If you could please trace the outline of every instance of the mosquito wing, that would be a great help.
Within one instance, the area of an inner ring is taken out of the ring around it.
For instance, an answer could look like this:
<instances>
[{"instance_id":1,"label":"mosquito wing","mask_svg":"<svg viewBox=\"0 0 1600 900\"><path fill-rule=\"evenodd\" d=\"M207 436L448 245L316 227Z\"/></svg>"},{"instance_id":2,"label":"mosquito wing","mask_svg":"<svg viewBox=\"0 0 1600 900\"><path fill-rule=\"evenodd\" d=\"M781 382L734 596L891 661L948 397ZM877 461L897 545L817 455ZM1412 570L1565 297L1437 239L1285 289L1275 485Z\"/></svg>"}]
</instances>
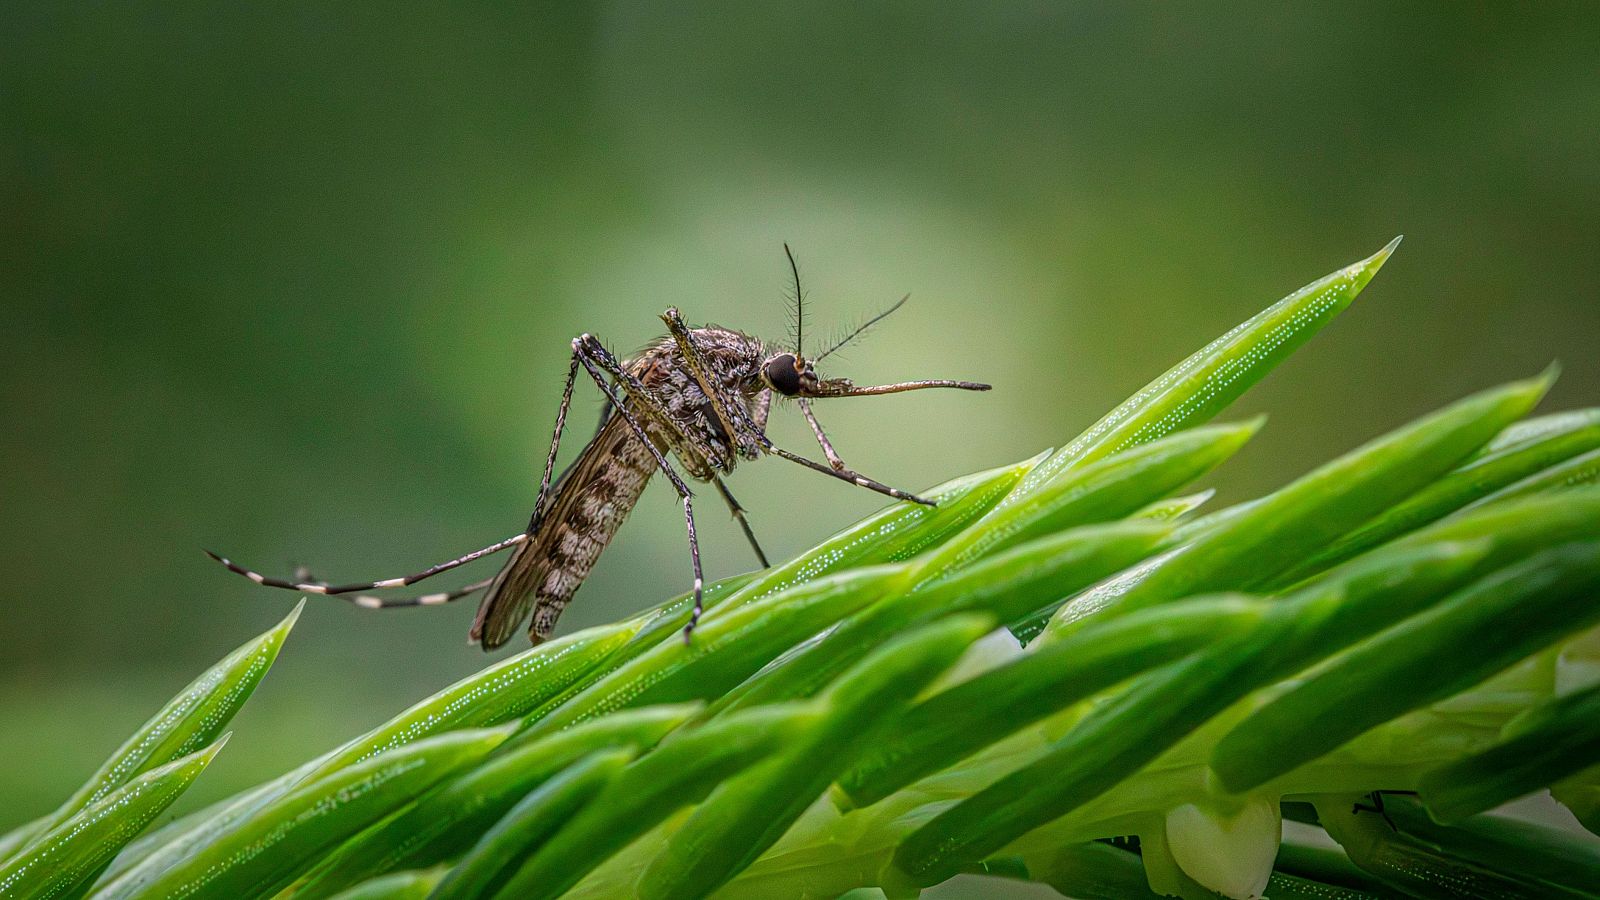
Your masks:
<instances>
[{"instance_id":1,"label":"mosquito wing","mask_svg":"<svg viewBox=\"0 0 1600 900\"><path fill-rule=\"evenodd\" d=\"M516 548L507 563L490 584L481 601L469 637L488 651L507 643L531 610L534 616L528 634L535 645L550 637L558 618L638 500L656 467L653 457L622 416L612 415L554 486L534 534Z\"/></svg>"}]
</instances>

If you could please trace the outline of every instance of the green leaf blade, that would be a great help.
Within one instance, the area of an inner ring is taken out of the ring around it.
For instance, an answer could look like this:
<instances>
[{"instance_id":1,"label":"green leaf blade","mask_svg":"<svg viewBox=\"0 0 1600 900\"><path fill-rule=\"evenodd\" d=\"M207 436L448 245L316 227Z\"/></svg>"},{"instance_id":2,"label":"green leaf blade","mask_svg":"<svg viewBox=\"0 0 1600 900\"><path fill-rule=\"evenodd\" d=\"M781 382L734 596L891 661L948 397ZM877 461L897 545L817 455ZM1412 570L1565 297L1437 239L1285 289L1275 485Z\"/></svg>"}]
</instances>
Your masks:
<instances>
[{"instance_id":1,"label":"green leaf blade","mask_svg":"<svg viewBox=\"0 0 1600 900\"><path fill-rule=\"evenodd\" d=\"M993 618L966 614L908 632L863 659L837 680L825 695L829 715L778 756L729 780L700 805L647 868L636 888L648 900L703 897L722 886L773 845L843 768L890 726L895 715L906 703L953 663L965 648L995 626Z\"/></svg>"},{"instance_id":2,"label":"green leaf blade","mask_svg":"<svg viewBox=\"0 0 1600 900\"><path fill-rule=\"evenodd\" d=\"M341 846L328 864L295 891L299 900L315 900L383 872L429 866L469 849L482 833L528 793L584 756L616 748L649 748L700 710L696 704L628 709L541 737L524 732L511 738L484 761L439 783L407 808Z\"/></svg>"},{"instance_id":3,"label":"green leaf blade","mask_svg":"<svg viewBox=\"0 0 1600 900\"><path fill-rule=\"evenodd\" d=\"M499 896L523 898L552 898L560 896L590 871L682 807L699 802L719 784L816 727L824 715L824 707L814 703L769 706L724 717L679 733L620 772L561 829L542 844L506 883Z\"/></svg>"},{"instance_id":4,"label":"green leaf blade","mask_svg":"<svg viewBox=\"0 0 1600 900\"><path fill-rule=\"evenodd\" d=\"M74 795L47 819L40 832L53 828L93 802L103 798L139 774L196 751L215 741L270 669L305 603L303 599L286 618L269 630L240 646L188 685L130 737Z\"/></svg>"},{"instance_id":5,"label":"green leaf blade","mask_svg":"<svg viewBox=\"0 0 1600 900\"><path fill-rule=\"evenodd\" d=\"M1534 792L1585 769L1600 759L1600 684L1529 709L1509 724L1500 742L1484 750L1425 772L1417 791L1430 814L1439 822L1456 822Z\"/></svg>"},{"instance_id":6,"label":"green leaf blade","mask_svg":"<svg viewBox=\"0 0 1600 900\"><path fill-rule=\"evenodd\" d=\"M517 870L519 862L552 834L617 775L635 756L630 750L614 749L594 752L576 761L542 785L530 792L484 833L468 854L445 876L431 896L435 900L472 900L499 894Z\"/></svg>"},{"instance_id":7,"label":"green leaf blade","mask_svg":"<svg viewBox=\"0 0 1600 900\"><path fill-rule=\"evenodd\" d=\"M1210 763L1222 784L1235 793L1248 790L1334 749L1371 728L1419 706L1448 697L1574 631L1600 620L1600 606L1592 603L1595 590L1600 590L1600 544L1576 544L1554 549L1496 573L1370 639L1252 714L1219 741ZM1320 723L1314 730L1296 726L1309 720ZM1460 653L1462 647L1474 648L1473 654Z\"/></svg>"},{"instance_id":8,"label":"green leaf blade","mask_svg":"<svg viewBox=\"0 0 1600 900\"><path fill-rule=\"evenodd\" d=\"M54 828L45 832L26 850L0 867L0 896L17 900L40 900L80 895L92 878L109 862L115 854L182 794L204 770L226 742L226 735L211 745L128 779L122 785L92 802Z\"/></svg>"},{"instance_id":9,"label":"green leaf blade","mask_svg":"<svg viewBox=\"0 0 1600 900\"><path fill-rule=\"evenodd\" d=\"M1001 506L1022 498L1067 469L1205 421L1213 417L1350 305L1388 259L1401 240L1398 236L1377 253L1304 286L1229 331L1157 378L1031 471Z\"/></svg>"},{"instance_id":10,"label":"green leaf blade","mask_svg":"<svg viewBox=\"0 0 1600 900\"><path fill-rule=\"evenodd\" d=\"M169 868L149 876L134 868L95 893L97 900L117 898L178 898L194 896L243 896L274 892L308 869L321 854L389 814L443 778L481 758L506 738L509 729L457 731L426 738L359 762L297 788L267 804L203 844L190 849Z\"/></svg>"}]
</instances>

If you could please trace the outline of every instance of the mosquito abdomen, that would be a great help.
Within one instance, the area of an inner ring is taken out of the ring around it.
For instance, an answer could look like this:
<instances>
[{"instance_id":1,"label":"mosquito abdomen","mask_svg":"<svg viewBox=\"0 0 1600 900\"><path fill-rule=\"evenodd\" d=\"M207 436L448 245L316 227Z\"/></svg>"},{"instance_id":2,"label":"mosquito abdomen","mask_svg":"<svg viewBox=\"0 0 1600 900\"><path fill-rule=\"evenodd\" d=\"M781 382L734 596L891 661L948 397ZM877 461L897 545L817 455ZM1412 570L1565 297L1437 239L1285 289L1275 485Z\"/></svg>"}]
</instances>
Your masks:
<instances>
[{"instance_id":1,"label":"mosquito abdomen","mask_svg":"<svg viewBox=\"0 0 1600 900\"><path fill-rule=\"evenodd\" d=\"M536 644L550 637L561 614L637 502L656 467L654 458L621 417L613 415L557 484L532 537L519 546L486 591L470 636L488 650L502 645L516 632L531 606L533 614L528 636Z\"/></svg>"}]
</instances>

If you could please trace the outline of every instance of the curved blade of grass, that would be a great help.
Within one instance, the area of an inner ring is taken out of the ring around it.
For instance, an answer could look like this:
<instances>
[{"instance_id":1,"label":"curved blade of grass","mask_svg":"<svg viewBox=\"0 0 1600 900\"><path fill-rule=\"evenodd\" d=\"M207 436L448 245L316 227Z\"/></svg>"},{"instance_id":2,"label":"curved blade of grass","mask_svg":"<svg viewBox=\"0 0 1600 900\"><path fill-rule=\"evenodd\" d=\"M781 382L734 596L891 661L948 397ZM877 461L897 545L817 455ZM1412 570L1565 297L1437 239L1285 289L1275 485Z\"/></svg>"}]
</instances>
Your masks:
<instances>
[{"instance_id":1,"label":"curved blade of grass","mask_svg":"<svg viewBox=\"0 0 1600 900\"><path fill-rule=\"evenodd\" d=\"M1593 846L1557 830L1490 816L1475 817L1451 828L1432 824L1414 801L1403 796L1385 795L1385 815L1355 811L1355 802L1365 798L1345 796L1316 796L1318 819L1356 865L1409 895L1437 897L1532 897L1564 900L1595 897L1600 891L1600 858Z\"/></svg>"},{"instance_id":2,"label":"curved blade of grass","mask_svg":"<svg viewBox=\"0 0 1600 900\"><path fill-rule=\"evenodd\" d=\"M1091 900L1160 900L1161 896L1150 889L1139 854L1105 843L1066 843L1048 853L1029 855L1024 860L1030 879L1050 886L1063 896Z\"/></svg>"},{"instance_id":3,"label":"curved blade of grass","mask_svg":"<svg viewBox=\"0 0 1600 900\"><path fill-rule=\"evenodd\" d=\"M1594 834L1600 835L1600 763L1551 785L1551 795L1556 801L1568 809L1583 827Z\"/></svg>"},{"instance_id":4,"label":"curved blade of grass","mask_svg":"<svg viewBox=\"0 0 1600 900\"><path fill-rule=\"evenodd\" d=\"M932 885L983 859L1020 836L1075 809L1107 791L1240 698L1362 638L1385 619L1436 600L1442 588L1455 584L1483 557L1480 545L1444 545L1393 552L1271 606L1260 626L1234 640L1217 644L1137 679L1125 692L1094 708L1043 755L939 814L912 834L895 851L895 868L915 884Z\"/></svg>"},{"instance_id":5,"label":"curved blade of grass","mask_svg":"<svg viewBox=\"0 0 1600 900\"><path fill-rule=\"evenodd\" d=\"M372 879L338 894L333 900L425 900L444 875L444 869L398 872Z\"/></svg>"},{"instance_id":6,"label":"curved blade of grass","mask_svg":"<svg viewBox=\"0 0 1600 900\"><path fill-rule=\"evenodd\" d=\"M51 815L46 815L22 824L10 830L0 837L0 864L4 863L40 834L51 819Z\"/></svg>"},{"instance_id":7,"label":"curved blade of grass","mask_svg":"<svg viewBox=\"0 0 1600 900\"><path fill-rule=\"evenodd\" d=\"M1208 489L1191 494L1155 501L1131 515L1136 518L1145 518L1164 521L1174 521L1186 518L1191 513L1205 504L1215 495L1215 489Z\"/></svg>"},{"instance_id":8,"label":"curved blade of grass","mask_svg":"<svg viewBox=\"0 0 1600 900\"><path fill-rule=\"evenodd\" d=\"M1228 640L1258 623L1266 610L1262 600L1240 596L1226 595L1187 600L1113 619L962 682L913 706L838 781L851 809L870 805L931 773L939 771L1030 724L1147 670L1169 663L1205 645Z\"/></svg>"},{"instance_id":9,"label":"curved blade of grass","mask_svg":"<svg viewBox=\"0 0 1600 900\"><path fill-rule=\"evenodd\" d=\"M697 802L735 774L819 726L827 708L820 702L769 706L723 717L701 726L679 732L617 775L561 829L538 848L506 883L497 896L512 898L556 898L578 882L584 875L681 808Z\"/></svg>"},{"instance_id":10,"label":"curved blade of grass","mask_svg":"<svg viewBox=\"0 0 1600 900\"><path fill-rule=\"evenodd\" d=\"M474 900L481 897L492 897L503 888L522 860L615 777L635 756L630 749L613 749L594 752L581 758L529 793L483 834L467 855L448 873L431 896L435 900Z\"/></svg>"},{"instance_id":11,"label":"curved blade of grass","mask_svg":"<svg viewBox=\"0 0 1600 900\"><path fill-rule=\"evenodd\" d=\"M1479 456L1487 456L1515 449L1523 443L1540 442L1557 437L1565 433L1586 429L1600 422L1600 408L1589 408L1551 413L1535 417L1531 417L1510 425L1485 445Z\"/></svg>"},{"instance_id":12,"label":"curved blade of grass","mask_svg":"<svg viewBox=\"0 0 1600 900\"><path fill-rule=\"evenodd\" d=\"M267 804L235 826L186 854L175 864L146 881L136 867L92 895L99 900L115 898L178 898L199 895L220 897L271 894L311 867L322 854L405 804L439 780L477 761L505 739L510 729L464 730L433 736L342 768L326 777L302 786Z\"/></svg>"},{"instance_id":13,"label":"curved blade of grass","mask_svg":"<svg viewBox=\"0 0 1600 900\"><path fill-rule=\"evenodd\" d=\"M723 885L773 845L840 772L882 733L892 727L894 715L947 668L977 639L996 626L993 617L963 614L901 635L862 659L834 683L822 698L829 711L825 718L777 756L727 781L699 806L647 868L636 888L640 897L656 899L704 897Z\"/></svg>"},{"instance_id":14,"label":"curved blade of grass","mask_svg":"<svg viewBox=\"0 0 1600 900\"><path fill-rule=\"evenodd\" d=\"M906 629L940 616L969 612L985 613L1002 622L1014 620L1144 557L1167 532L1163 522L1131 521L1078 528L1056 536L1039 539L973 565L922 592L906 591L891 594L849 617L815 641L804 643L726 694L710 708L709 714L811 695L874 648Z\"/></svg>"},{"instance_id":15,"label":"curved blade of grass","mask_svg":"<svg viewBox=\"0 0 1600 900\"><path fill-rule=\"evenodd\" d=\"M88 805L104 797L140 773L192 753L214 742L269 670L304 605L303 599L280 623L234 650L183 689L106 760L99 770L44 822L39 834L57 826Z\"/></svg>"},{"instance_id":16,"label":"curved blade of grass","mask_svg":"<svg viewBox=\"0 0 1600 900\"><path fill-rule=\"evenodd\" d=\"M1507 486L1481 499L1474 506L1500 502L1550 491L1591 485L1600 479L1600 450L1593 450L1568 459Z\"/></svg>"},{"instance_id":17,"label":"curved blade of grass","mask_svg":"<svg viewBox=\"0 0 1600 900\"><path fill-rule=\"evenodd\" d=\"M1501 499L1541 490L1588 470L1600 474L1600 454L1590 452L1600 446L1600 410L1584 410L1576 414L1563 414L1497 449L1479 455L1343 537L1275 580L1286 586L1485 498ZM1580 455L1591 457L1586 464L1558 465ZM1515 484L1520 490L1501 491ZM1519 483L1529 479L1527 488Z\"/></svg>"},{"instance_id":18,"label":"curved blade of grass","mask_svg":"<svg viewBox=\"0 0 1600 900\"><path fill-rule=\"evenodd\" d=\"M307 777L317 778L344 767L430 735L457 729L488 727L519 718L564 691L633 638L641 624L636 619L620 623L589 628L533 647L492 665L423 700L381 726L352 741L322 763Z\"/></svg>"},{"instance_id":19,"label":"curved blade of grass","mask_svg":"<svg viewBox=\"0 0 1600 900\"><path fill-rule=\"evenodd\" d=\"M907 570L905 564L854 569L817 579L733 609L726 606L705 617L688 644L678 635L668 636L651 649L625 663L530 726L532 733L546 734L595 716L636 705L678 702L715 697L742 681L788 648L885 595L901 589Z\"/></svg>"},{"instance_id":20,"label":"curved blade of grass","mask_svg":"<svg viewBox=\"0 0 1600 900\"><path fill-rule=\"evenodd\" d=\"M1197 428L1144 443L1111 457L1082 464L1019 497L994 510L920 561L928 577L937 577L984 555L1077 525L1120 518L1182 487L1232 456L1259 430L1263 420L1258 418L1244 423Z\"/></svg>"},{"instance_id":21,"label":"curved blade of grass","mask_svg":"<svg viewBox=\"0 0 1600 900\"><path fill-rule=\"evenodd\" d=\"M1549 388L1553 373L1478 393L1382 436L1322 466L1195 537L1117 591L1092 591L1067 602L1046 629L1046 640L1061 636L1080 626L1085 619L1114 610L1120 613L1207 590L1247 590L1262 586L1360 524L1438 478L1535 405Z\"/></svg>"},{"instance_id":22,"label":"curved blade of grass","mask_svg":"<svg viewBox=\"0 0 1600 900\"><path fill-rule=\"evenodd\" d=\"M1383 883L1353 863L1329 836L1317 825L1314 808L1306 804L1299 804L1307 809L1310 827L1295 831L1287 828L1275 864L1276 872L1336 888L1354 891L1356 896L1383 896ZM1284 809L1285 822L1292 821L1288 804L1280 804ZM1268 896L1273 896L1269 885Z\"/></svg>"},{"instance_id":23,"label":"curved blade of grass","mask_svg":"<svg viewBox=\"0 0 1600 900\"><path fill-rule=\"evenodd\" d=\"M1021 500L1064 470L1206 421L1228 405L1348 306L1378 271L1401 240L1397 237L1375 255L1310 283L1237 326L1155 379L1049 458L1034 468L998 508Z\"/></svg>"},{"instance_id":24,"label":"curved blade of grass","mask_svg":"<svg viewBox=\"0 0 1600 900\"><path fill-rule=\"evenodd\" d=\"M728 598L730 607L742 605L844 569L907 560L943 542L994 506L1045 455L955 479L921 493L938 505L932 506L898 502L839 532L800 556L760 573ZM636 644L641 652L668 634L678 632L687 621L690 597L675 600L674 611L642 631Z\"/></svg>"},{"instance_id":25,"label":"curved blade of grass","mask_svg":"<svg viewBox=\"0 0 1600 900\"><path fill-rule=\"evenodd\" d=\"M188 788L227 741L226 735L209 746L141 773L91 803L38 838L29 849L0 866L0 896L13 900L34 900L76 896L129 840L140 832Z\"/></svg>"},{"instance_id":26,"label":"curved blade of grass","mask_svg":"<svg viewBox=\"0 0 1600 900\"><path fill-rule=\"evenodd\" d=\"M330 862L294 893L297 900L316 900L381 872L432 865L464 851L523 796L582 757L617 746L649 748L700 710L698 704L647 707L614 713L538 739L524 732L512 737L483 762L438 784L407 808L341 846Z\"/></svg>"},{"instance_id":27,"label":"curved blade of grass","mask_svg":"<svg viewBox=\"0 0 1600 900\"><path fill-rule=\"evenodd\" d=\"M1500 567L1511 561L1558 544L1584 540L1600 532L1600 487L1581 487L1561 492L1534 495L1476 508L1445 519L1394 542L1395 547L1418 546L1426 543L1448 541L1488 541L1490 549L1484 561L1487 566Z\"/></svg>"},{"instance_id":28,"label":"curved blade of grass","mask_svg":"<svg viewBox=\"0 0 1600 900\"><path fill-rule=\"evenodd\" d=\"M1490 576L1366 641L1250 715L1218 742L1210 764L1222 784L1235 793L1248 790L1336 748L1369 729L1409 711L1461 691L1572 632L1600 620L1600 605L1592 602L1600 583L1600 543L1570 545L1545 552ZM1305 722L1318 722L1317 728L1304 728Z\"/></svg>"},{"instance_id":29,"label":"curved blade of grass","mask_svg":"<svg viewBox=\"0 0 1600 900\"><path fill-rule=\"evenodd\" d=\"M1023 542L1079 523L1114 520L1187 483L1235 453L1259 429L1258 421L1237 425L1211 426L1173 435L1069 472L1000 514L986 517L975 536L970 529L912 564L905 589L848 618L818 640L802 645L719 700L713 711L811 695L857 658L898 630L950 612L983 611L1007 623L1052 606L1075 591L1144 557L1169 530L1164 523L1147 519L1079 529L1028 543ZM1009 547L1015 549L949 574L952 569Z\"/></svg>"},{"instance_id":30,"label":"curved blade of grass","mask_svg":"<svg viewBox=\"0 0 1600 900\"><path fill-rule=\"evenodd\" d=\"M1600 757L1600 684L1528 709L1508 724L1501 741L1485 750L1426 772L1417 789L1429 813L1439 822L1456 822L1551 785L1561 779L1592 766Z\"/></svg>"},{"instance_id":31,"label":"curved blade of grass","mask_svg":"<svg viewBox=\"0 0 1600 900\"><path fill-rule=\"evenodd\" d=\"M625 645L644 620L638 617L621 623L594 627L550 641L496 663L419 703L380 726L287 773L242 792L174 822L135 843L114 862L103 882L135 868L140 869L138 880L148 880L233 827L238 822L296 787L380 752L448 729L497 725L570 686Z\"/></svg>"}]
</instances>

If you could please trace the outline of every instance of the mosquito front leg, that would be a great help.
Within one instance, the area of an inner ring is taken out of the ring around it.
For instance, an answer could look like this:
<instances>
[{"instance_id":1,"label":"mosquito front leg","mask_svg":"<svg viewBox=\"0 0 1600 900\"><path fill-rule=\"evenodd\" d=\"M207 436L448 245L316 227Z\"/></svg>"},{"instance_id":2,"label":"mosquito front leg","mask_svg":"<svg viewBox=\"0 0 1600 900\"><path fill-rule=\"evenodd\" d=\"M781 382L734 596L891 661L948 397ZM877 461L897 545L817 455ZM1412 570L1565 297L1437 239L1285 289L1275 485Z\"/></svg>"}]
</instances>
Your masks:
<instances>
[{"instance_id":1,"label":"mosquito front leg","mask_svg":"<svg viewBox=\"0 0 1600 900\"><path fill-rule=\"evenodd\" d=\"M902 491L861 475L847 468L842 470L818 463L778 447L767 440L764 447L770 452L814 470L892 498L928 506L937 506L935 502L907 492Z\"/></svg>"},{"instance_id":2,"label":"mosquito front leg","mask_svg":"<svg viewBox=\"0 0 1600 900\"><path fill-rule=\"evenodd\" d=\"M660 469L667 477L679 494L683 506L693 573L693 608L690 619L683 632L685 641L688 641L703 611L703 575L692 504L693 493L666 458L602 372L600 366L607 362L615 367L612 373L625 383L631 380L627 374L592 336L586 334L573 341L575 355L610 401L616 412L624 418L637 438L647 449ZM648 392L644 392L640 401L649 402ZM670 419L663 419L662 425L670 427ZM597 347L603 355L594 353Z\"/></svg>"},{"instance_id":3,"label":"mosquito front leg","mask_svg":"<svg viewBox=\"0 0 1600 900\"><path fill-rule=\"evenodd\" d=\"M771 564L760 545L746 515L746 511L734 496L720 477L714 474L711 480L723 498L731 513L740 525L762 568L770 568Z\"/></svg>"},{"instance_id":4,"label":"mosquito front leg","mask_svg":"<svg viewBox=\"0 0 1600 900\"><path fill-rule=\"evenodd\" d=\"M848 467L836 452L813 412L808 401L804 398L797 398L797 404L801 410L804 417L810 426L827 460L834 470L841 472L848 471Z\"/></svg>"}]
</instances>

